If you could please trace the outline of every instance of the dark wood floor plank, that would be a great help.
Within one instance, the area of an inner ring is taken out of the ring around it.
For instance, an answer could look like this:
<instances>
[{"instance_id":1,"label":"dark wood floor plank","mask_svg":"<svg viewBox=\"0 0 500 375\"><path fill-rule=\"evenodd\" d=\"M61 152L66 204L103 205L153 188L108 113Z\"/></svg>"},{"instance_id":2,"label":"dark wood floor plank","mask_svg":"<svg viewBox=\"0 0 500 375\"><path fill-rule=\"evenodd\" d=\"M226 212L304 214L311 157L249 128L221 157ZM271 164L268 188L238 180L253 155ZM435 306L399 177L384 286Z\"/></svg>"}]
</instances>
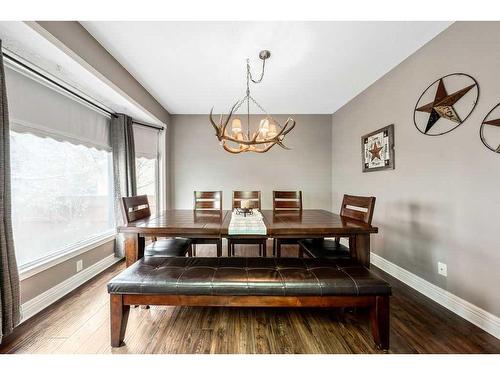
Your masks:
<instances>
[{"instance_id":1,"label":"dark wood floor plank","mask_svg":"<svg viewBox=\"0 0 500 375\"><path fill-rule=\"evenodd\" d=\"M109 344L109 298L106 288L107 281L123 269L124 264L117 264L20 326L0 349L1 353L231 353L383 353L374 347L371 335L367 309L277 309L202 307L177 307L153 306L149 309L137 308L131 309L125 340L126 346L112 349ZM391 300L391 353L500 353L500 341L383 272L373 267L373 271L393 285L393 296ZM198 256L215 256L215 246L199 245ZM238 256L255 256L256 248L243 245L238 248ZM297 256L297 246L284 246L283 256Z\"/></svg>"}]
</instances>

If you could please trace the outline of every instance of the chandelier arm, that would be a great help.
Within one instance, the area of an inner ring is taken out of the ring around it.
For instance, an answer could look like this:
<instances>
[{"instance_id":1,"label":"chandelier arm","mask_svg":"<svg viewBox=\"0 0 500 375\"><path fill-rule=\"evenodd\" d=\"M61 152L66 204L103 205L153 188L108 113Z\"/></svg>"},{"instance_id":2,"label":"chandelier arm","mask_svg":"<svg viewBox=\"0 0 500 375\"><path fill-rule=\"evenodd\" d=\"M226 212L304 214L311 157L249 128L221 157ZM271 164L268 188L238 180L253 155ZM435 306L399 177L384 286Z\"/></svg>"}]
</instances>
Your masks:
<instances>
[{"instance_id":1,"label":"chandelier arm","mask_svg":"<svg viewBox=\"0 0 500 375\"><path fill-rule=\"evenodd\" d=\"M235 154L237 154L248 151L248 147L240 148L235 148L231 147L226 144L226 141L223 141L222 143L222 147L228 152Z\"/></svg>"},{"instance_id":2,"label":"chandelier arm","mask_svg":"<svg viewBox=\"0 0 500 375\"><path fill-rule=\"evenodd\" d=\"M224 137L225 135L225 131L230 119L231 119L232 115L234 111L234 109L237 105L239 103L235 103L231 109L230 112L227 117L225 123L224 121L224 125L222 125L222 120L221 123L221 136Z\"/></svg>"},{"instance_id":3,"label":"chandelier arm","mask_svg":"<svg viewBox=\"0 0 500 375\"><path fill-rule=\"evenodd\" d=\"M257 131L251 139L243 140L232 137L233 136L226 135L224 131L221 131L221 136L220 140L224 140L233 142L239 144L248 146L251 145L263 144L268 143L278 143L283 141L279 138L285 135L292 130L295 125L295 120L289 119L282 129L273 137L260 140L257 140L258 133ZM226 120L225 125L229 122L230 114ZM223 126L221 130L225 130L225 126Z\"/></svg>"},{"instance_id":4,"label":"chandelier arm","mask_svg":"<svg viewBox=\"0 0 500 375\"><path fill-rule=\"evenodd\" d=\"M259 153L264 153L271 149L276 143L272 143L270 144L265 147L261 149L257 148L256 148L252 151Z\"/></svg>"},{"instance_id":5,"label":"chandelier arm","mask_svg":"<svg viewBox=\"0 0 500 375\"><path fill-rule=\"evenodd\" d=\"M286 146L281 142L280 142L275 143L284 149L286 150L290 150L292 149Z\"/></svg>"},{"instance_id":6,"label":"chandelier arm","mask_svg":"<svg viewBox=\"0 0 500 375\"><path fill-rule=\"evenodd\" d=\"M284 126L283 127L281 134L283 136L287 135L295 126L296 124L295 120L291 119L293 118L288 118ZM289 128L288 125L291 120L291 124ZM287 128L288 126L288 130Z\"/></svg>"}]
</instances>

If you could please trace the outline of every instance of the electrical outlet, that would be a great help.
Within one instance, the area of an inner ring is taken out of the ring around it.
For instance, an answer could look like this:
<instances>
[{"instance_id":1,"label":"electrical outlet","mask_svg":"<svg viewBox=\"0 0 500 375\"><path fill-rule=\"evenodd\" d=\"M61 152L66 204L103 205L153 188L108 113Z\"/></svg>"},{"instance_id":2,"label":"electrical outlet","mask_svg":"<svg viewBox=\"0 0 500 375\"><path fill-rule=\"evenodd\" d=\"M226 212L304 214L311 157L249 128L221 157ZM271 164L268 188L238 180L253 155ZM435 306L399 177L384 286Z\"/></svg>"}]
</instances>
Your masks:
<instances>
[{"instance_id":1,"label":"electrical outlet","mask_svg":"<svg viewBox=\"0 0 500 375\"><path fill-rule=\"evenodd\" d=\"M445 263L439 262L438 263L438 273L443 276L447 277L447 265Z\"/></svg>"},{"instance_id":2,"label":"electrical outlet","mask_svg":"<svg viewBox=\"0 0 500 375\"><path fill-rule=\"evenodd\" d=\"M76 271L79 272L83 269L83 260L78 260L76 263Z\"/></svg>"}]
</instances>

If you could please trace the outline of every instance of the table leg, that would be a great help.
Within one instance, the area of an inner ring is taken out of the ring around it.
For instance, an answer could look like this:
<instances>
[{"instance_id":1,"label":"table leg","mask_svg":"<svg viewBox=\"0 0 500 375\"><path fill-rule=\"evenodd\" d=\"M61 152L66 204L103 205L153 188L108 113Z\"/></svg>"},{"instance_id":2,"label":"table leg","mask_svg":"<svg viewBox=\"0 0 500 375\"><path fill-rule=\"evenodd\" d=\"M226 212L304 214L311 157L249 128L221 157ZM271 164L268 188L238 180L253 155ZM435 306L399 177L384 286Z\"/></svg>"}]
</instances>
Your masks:
<instances>
[{"instance_id":1,"label":"table leg","mask_svg":"<svg viewBox=\"0 0 500 375\"><path fill-rule=\"evenodd\" d=\"M129 234L124 234L124 248L126 260L126 267L128 267L144 256L145 238L140 236L134 232Z\"/></svg>"},{"instance_id":2,"label":"table leg","mask_svg":"<svg viewBox=\"0 0 500 375\"><path fill-rule=\"evenodd\" d=\"M354 249L352 256L357 259L359 263L368 268L370 268L370 234L357 234L350 242L354 246L350 249Z\"/></svg>"}]
</instances>

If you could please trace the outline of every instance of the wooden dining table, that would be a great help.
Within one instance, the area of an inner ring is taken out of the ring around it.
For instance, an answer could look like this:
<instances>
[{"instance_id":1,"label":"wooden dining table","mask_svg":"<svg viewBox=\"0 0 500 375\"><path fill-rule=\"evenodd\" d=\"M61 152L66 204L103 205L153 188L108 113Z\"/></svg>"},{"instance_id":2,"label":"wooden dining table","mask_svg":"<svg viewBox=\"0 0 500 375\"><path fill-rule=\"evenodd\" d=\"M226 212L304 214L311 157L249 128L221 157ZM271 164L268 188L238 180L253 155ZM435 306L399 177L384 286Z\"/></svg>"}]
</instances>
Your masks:
<instances>
[{"instance_id":1,"label":"wooden dining table","mask_svg":"<svg viewBox=\"0 0 500 375\"><path fill-rule=\"evenodd\" d=\"M231 211L227 210L219 211L196 211L188 209L171 209L162 211L155 215L118 227L118 232L125 236L124 244L127 267L143 256L146 237L174 237L197 238L229 238L228 230L231 219ZM336 237L352 237L350 251L352 257L357 259L363 266L370 267L370 234L379 232L377 227L361 222L344 218L337 214L326 210L318 209L303 209L302 211L278 212L271 210L261 210L267 230L267 237L274 238L313 238Z\"/></svg>"}]
</instances>

